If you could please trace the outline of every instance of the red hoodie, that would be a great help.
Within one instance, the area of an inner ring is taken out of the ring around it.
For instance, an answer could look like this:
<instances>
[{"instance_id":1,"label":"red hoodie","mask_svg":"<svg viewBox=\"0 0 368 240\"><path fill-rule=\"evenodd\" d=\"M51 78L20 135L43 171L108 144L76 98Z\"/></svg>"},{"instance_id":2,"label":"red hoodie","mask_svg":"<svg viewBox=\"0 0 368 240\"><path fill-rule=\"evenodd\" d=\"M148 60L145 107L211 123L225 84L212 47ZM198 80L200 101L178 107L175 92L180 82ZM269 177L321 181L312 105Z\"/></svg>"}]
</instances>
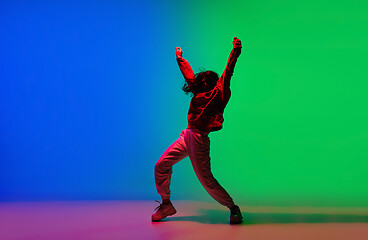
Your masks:
<instances>
[{"instance_id":1,"label":"red hoodie","mask_svg":"<svg viewBox=\"0 0 368 240\"><path fill-rule=\"evenodd\" d=\"M223 73L217 82L216 86L211 91L196 94L192 97L188 113L188 128L195 128L205 132L217 131L222 129L222 124L224 120L223 115L224 110L231 96L230 85L230 80L232 76L237 59L241 52L241 47L233 49L230 54L227 65ZM184 77L188 84L192 81L195 81L195 75L190 65L187 60L181 57L177 57L177 61L180 69Z\"/></svg>"}]
</instances>

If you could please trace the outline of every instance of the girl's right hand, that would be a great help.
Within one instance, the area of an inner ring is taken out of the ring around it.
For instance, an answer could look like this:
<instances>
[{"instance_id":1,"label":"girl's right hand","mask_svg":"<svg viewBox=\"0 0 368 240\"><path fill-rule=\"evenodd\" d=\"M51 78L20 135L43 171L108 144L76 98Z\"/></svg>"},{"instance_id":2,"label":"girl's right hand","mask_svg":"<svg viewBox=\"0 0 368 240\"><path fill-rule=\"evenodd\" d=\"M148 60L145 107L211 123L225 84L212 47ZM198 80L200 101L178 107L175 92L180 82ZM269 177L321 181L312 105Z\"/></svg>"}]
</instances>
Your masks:
<instances>
[{"instance_id":1,"label":"girl's right hand","mask_svg":"<svg viewBox=\"0 0 368 240\"><path fill-rule=\"evenodd\" d=\"M181 48L180 47L176 47L176 57L178 58L182 58L182 54L183 52Z\"/></svg>"}]
</instances>

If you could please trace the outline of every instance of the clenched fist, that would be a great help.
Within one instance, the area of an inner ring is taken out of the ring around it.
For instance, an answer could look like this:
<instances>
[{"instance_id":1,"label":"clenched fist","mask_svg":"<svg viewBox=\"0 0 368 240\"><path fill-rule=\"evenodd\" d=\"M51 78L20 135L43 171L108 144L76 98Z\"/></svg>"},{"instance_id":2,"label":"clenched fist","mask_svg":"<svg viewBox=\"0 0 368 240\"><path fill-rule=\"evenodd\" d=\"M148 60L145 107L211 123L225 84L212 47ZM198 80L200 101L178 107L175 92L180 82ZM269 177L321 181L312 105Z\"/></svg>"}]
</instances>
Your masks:
<instances>
[{"instance_id":1,"label":"clenched fist","mask_svg":"<svg viewBox=\"0 0 368 240\"><path fill-rule=\"evenodd\" d=\"M237 37L234 37L233 40L233 48L241 48L242 47L241 42Z\"/></svg>"},{"instance_id":2,"label":"clenched fist","mask_svg":"<svg viewBox=\"0 0 368 240\"><path fill-rule=\"evenodd\" d=\"M178 58L182 58L182 54L183 52L181 48L180 47L176 47L176 57Z\"/></svg>"}]
</instances>

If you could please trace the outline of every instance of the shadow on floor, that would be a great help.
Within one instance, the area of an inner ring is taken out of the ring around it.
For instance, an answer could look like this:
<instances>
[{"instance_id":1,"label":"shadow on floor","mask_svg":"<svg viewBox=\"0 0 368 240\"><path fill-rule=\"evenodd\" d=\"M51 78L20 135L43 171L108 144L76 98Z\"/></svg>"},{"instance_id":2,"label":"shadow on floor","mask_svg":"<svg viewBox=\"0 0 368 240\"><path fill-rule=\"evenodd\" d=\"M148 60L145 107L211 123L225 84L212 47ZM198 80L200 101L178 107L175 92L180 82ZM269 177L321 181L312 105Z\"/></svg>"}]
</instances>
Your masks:
<instances>
[{"instance_id":1,"label":"shadow on floor","mask_svg":"<svg viewBox=\"0 0 368 240\"><path fill-rule=\"evenodd\" d=\"M368 223L368 216L364 215L349 215L327 214L313 214L291 213L251 213L243 212L244 221L242 225L257 224L272 224L295 223ZM189 221L202 223L209 224L229 224L229 212L217 210L200 210L199 215L189 216L177 216L169 217L163 221Z\"/></svg>"}]
</instances>

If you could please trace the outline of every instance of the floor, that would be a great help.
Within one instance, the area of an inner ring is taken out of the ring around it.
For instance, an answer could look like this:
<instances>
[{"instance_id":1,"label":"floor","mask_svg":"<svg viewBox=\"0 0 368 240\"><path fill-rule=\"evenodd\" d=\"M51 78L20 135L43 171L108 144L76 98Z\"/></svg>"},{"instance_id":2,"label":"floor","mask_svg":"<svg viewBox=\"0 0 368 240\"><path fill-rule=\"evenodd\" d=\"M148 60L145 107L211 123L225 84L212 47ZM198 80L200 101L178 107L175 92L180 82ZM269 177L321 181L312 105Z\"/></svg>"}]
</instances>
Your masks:
<instances>
[{"instance_id":1,"label":"floor","mask_svg":"<svg viewBox=\"0 0 368 240\"><path fill-rule=\"evenodd\" d=\"M228 214L225 208L215 203L180 201L173 202L179 213L162 222L152 223L150 217L157 204L153 201L85 201L83 202L26 202L0 203L0 240L82 240L87 239L116 240L134 240L138 239L147 240L176 240L231 239L262 240L266 239L299 240L309 239L316 240L340 239L359 240L368 240L368 208L313 208L259 207L241 206L246 222L241 225L228 225Z\"/></svg>"}]
</instances>

